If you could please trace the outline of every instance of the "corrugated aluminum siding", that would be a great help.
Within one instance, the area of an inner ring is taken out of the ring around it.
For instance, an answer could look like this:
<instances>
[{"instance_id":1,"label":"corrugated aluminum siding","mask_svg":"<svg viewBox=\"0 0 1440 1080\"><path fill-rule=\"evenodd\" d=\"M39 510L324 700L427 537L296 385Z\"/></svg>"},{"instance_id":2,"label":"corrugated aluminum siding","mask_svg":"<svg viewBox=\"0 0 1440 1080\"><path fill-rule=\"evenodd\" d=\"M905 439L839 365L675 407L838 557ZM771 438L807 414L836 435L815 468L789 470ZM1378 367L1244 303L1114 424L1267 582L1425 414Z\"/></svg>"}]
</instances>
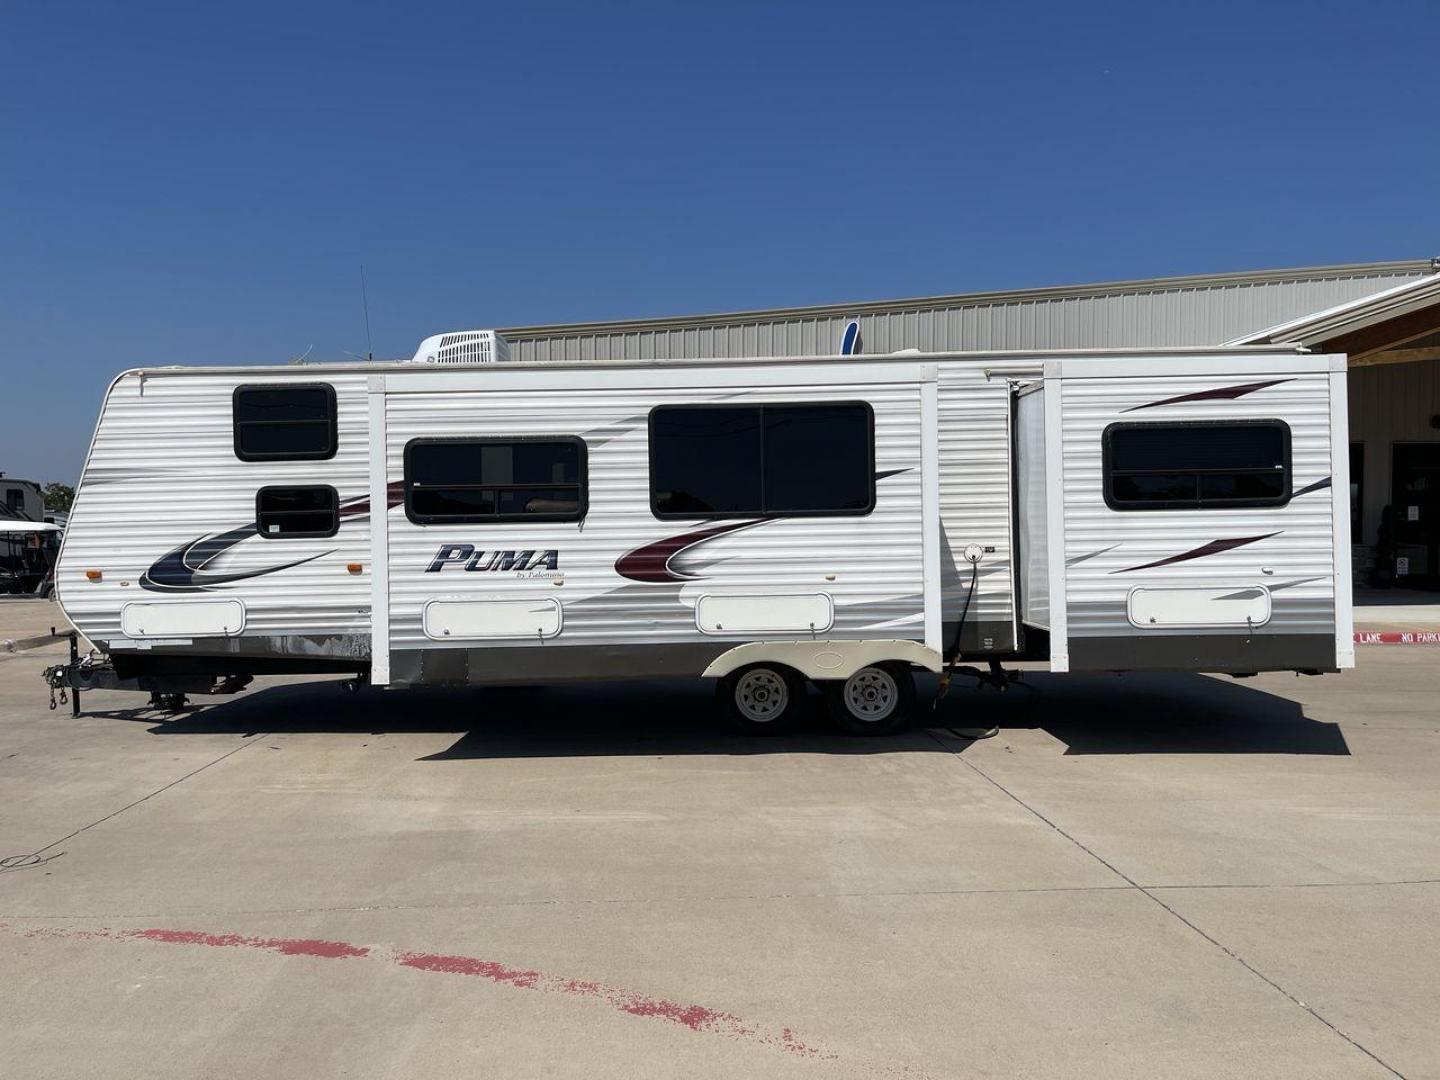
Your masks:
<instances>
[{"instance_id":1,"label":"corrugated aluminum siding","mask_svg":"<svg viewBox=\"0 0 1440 1080\"><path fill-rule=\"evenodd\" d=\"M942 608L947 624L965 615L967 632L961 644L967 650L1004 651L1015 647L1011 512L1010 387L1005 377L990 378L974 363L950 362L940 365L939 394L940 513L946 549L942 557ZM963 549L973 543L988 549L975 569L963 559ZM973 573L975 594L966 608ZM978 627L979 636L972 641L967 630Z\"/></svg>"},{"instance_id":2,"label":"corrugated aluminum siding","mask_svg":"<svg viewBox=\"0 0 1440 1080\"><path fill-rule=\"evenodd\" d=\"M1380 291L1431 272L1428 263L1416 262L1171 279L1006 293L966 295L635 322L503 329L515 360L615 360L827 355L837 352L846 321L858 316L864 353L875 354L912 348L924 351L971 351L1216 345L1254 331Z\"/></svg>"},{"instance_id":3,"label":"corrugated aluminum siding","mask_svg":"<svg viewBox=\"0 0 1440 1080\"><path fill-rule=\"evenodd\" d=\"M187 371L125 374L114 384L104 404L91 452L82 476L56 572L57 591L65 615L93 642L106 643L122 638L121 615L125 603L182 599L193 594L150 591L138 584L149 566L170 552L195 540L243 528L256 520L256 492L265 485L333 485L342 503L364 497L368 491L368 421L364 374L293 368L280 375L268 370L252 375ZM347 572L348 562L369 563L370 519L359 515L343 518L336 536L319 538L251 538L225 551L212 569L230 572L259 571L300 560L310 560L278 572L262 573L203 596L240 599L246 607L244 638L277 638L273 652L286 650L281 638L307 634L318 641L333 637L335 650L348 648L342 638L369 632L370 577ZM321 381L334 386L337 400L337 453L326 460L245 462L236 457L233 440L232 396L240 384L312 383ZM86 580L86 569L103 570L101 581ZM196 649L216 651L202 639Z\"/></svg>"},{"instance_id":4,"label":"corrugated aluminum siding","mask_svg":"<svg viewBox=\"0 0 1440 1080\"><path fill-rule=\"evenodd\" d=\"M919 551L921 493L919 385L900 382L793 389L711 385L692 389L586 390L493 390L390 393L386 400L387 471L392 481L404 475L404 447L412 438L509 432L530 435L579 435L588 446L588 512L583 523L522 523L416 526L398 511L389 516L390 642L394 650L458 648L491 644L551 649L571 645L651 645L795 638L794 631L702 633L696 625L695 604L703 594L826 593L834 599L834 624L825 634L832 639L923 638L923 583ZM618 575L615 562L624 553L704 526L704 522L655 519L649 504L648 414L660 404L867 400L875 412L875 470L891 474L877 485L875 510L864 516L779 518L705 542L671 564L697 578L673 583L636 583ZM465 600L555 598L563 604L563 630L557 638L458 643L431 640L423 631L423 605L436 597ZM562 588L549 579L451 569L426 573L440 543L463 543L482 549L558 550Z\"/></svg>"}]
</instances>

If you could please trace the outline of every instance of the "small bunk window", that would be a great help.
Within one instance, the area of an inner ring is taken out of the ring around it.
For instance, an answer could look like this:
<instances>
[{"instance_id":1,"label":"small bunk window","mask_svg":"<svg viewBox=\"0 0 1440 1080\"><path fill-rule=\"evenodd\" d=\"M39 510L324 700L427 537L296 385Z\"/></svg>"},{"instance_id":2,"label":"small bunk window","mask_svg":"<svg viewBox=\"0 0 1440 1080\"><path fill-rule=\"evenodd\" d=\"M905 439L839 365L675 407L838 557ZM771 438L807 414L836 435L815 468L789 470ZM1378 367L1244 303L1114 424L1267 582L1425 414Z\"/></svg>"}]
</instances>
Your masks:
<instances>
[{"instance_id":1,"label":"small bunk window","mask_svg":"<svg viewBox=\"0 0 1440 1080\"><path fill-rule=\"evenodd\" d=\"M328 537L338 533L338 495L335 488L325 485L309 486L274 486L261 488L257 493L256 508L257 531L261 537L278 538Z\"/></svg>"},{"instance_id":2,"label":"small bunk window","mask_svg":"<svg viewBox=\"0 0 1440 1080\"><path fill-rule=\"evenodd\" d=\"M244 461L315 460L332 458L336 451L336 398L334 388L327 384L295 384L291 385L246 385L235 388L232 403L234 448L237 457Z\"/></svg>"},{"instance_id":3,"label":"small bunk window","mask_svg":"<svg viewBox=\"0 0 1440 1080\"><path fill-rule=\"evenodd\" d=\"M1107 505L1116 510L1217 509L1284 505L1291 492L1291 439L1288 425L1278 420L1224 422L1197 422L1117 423L1106 427L1103 437L1104 494Z\"/></svg>"},{"instance_id":4,"label":"small bunk window","mask_svg":"<svg viewBox=\"0 0 1440 1080\"><path fill-rule=\"evenodd\" d=\"M650 488L652 513L659 518L715 518L742 515L781 516L836 516L869 514L874 506L874 411L864 401L815 404L685 405L655 407L650 414Z\"/></svg>"},{"instance_id":5,"label":"small bunk window","mask_svg":"<svg viewBox=\"0 0 1440 1080\"><path fill-rule=\"evenodd\" d=\"M405 505L408 518L418 524L511 521L579 521L584 517L587 503L586 444L579 437L539 437L414 439L405 446Z\"/></svg>"}]
</instances>

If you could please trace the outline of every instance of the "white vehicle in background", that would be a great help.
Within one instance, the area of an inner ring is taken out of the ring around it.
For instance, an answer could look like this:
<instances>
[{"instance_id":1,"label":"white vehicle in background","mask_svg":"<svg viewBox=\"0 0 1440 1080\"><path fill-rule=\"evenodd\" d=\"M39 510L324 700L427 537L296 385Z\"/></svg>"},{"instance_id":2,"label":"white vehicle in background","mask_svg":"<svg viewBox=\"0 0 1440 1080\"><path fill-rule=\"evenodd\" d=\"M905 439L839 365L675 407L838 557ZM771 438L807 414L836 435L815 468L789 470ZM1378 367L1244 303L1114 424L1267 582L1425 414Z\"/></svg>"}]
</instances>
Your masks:
<instances>
[{"instance_id":1,"label":"white vehicle in background","mask_svg":"<svg viewBox=\"0 0 1440 1080\"><path fill-rule=\"evenodd\" d=\"M1329 672L1352 665L1344 357L1261 348L616 362L510 362L499 336L483 331L429 338L412 362L260 368L151 368L122 373L108 390L57 565L58 600L99 652L82 677L65 664L49 673L53 685L137 687L173 704L184 694L232 690L263 673L334 673L386 687L684 676L714 678L734 723L756 733L784 730L799 711L808 679L824 689L840 726L868 734L894 730L913 696L913 672L984 660L1000 680L1004 660L1047 659L1052 671Z\"/></svg>"}]
</instances>

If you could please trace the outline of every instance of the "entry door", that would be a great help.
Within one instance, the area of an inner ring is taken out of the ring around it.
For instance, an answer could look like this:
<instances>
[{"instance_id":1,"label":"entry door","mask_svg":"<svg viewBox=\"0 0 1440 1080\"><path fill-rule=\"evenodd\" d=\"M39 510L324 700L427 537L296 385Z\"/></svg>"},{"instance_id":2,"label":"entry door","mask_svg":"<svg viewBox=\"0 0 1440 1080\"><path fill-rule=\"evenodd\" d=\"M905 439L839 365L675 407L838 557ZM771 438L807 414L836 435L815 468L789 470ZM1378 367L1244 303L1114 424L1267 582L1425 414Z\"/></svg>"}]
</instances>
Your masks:
<instances>
[{"instance_id":1,"label":"entry door","mask_svg":"<svg viewBox=\"0 0 1440 1080\"><path fill-rule=\"evenodd\" d=\"M1424 588L1440 588L1440 443L1394 444L1392 464L1392 502L1395 529L1396 585Z\"/></svg>"}]
</instances>

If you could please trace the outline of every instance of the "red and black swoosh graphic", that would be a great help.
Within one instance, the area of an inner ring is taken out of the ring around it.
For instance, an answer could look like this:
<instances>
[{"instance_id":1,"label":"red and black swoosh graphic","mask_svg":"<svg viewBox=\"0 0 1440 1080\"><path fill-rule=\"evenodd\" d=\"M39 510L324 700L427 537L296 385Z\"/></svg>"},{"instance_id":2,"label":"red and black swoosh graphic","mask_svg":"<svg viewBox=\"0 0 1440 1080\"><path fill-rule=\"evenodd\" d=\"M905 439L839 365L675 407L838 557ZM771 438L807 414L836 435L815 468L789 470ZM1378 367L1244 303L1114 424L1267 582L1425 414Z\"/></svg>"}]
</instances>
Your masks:
<instances>
[{"instance_id":1,"label":"red and black swoosh graphic","mask_svg":"<svg viewBox=\"0 0 1440 1080\"><path fill-rule=\"evenodd\" d=\"M217 586L266 575L299 566L333 553L333 549L282 564L244 571L220 572L207 570L210 563L242 542L258 535L258 522L251 523L223 533L199 537L180 545L157 560L140 576L139 583L143 589L160 592L196 592L207 591ZM370 514L369 495L350 499L339 506L338 515L341 519L358 518ZM392 483L387 486L387 507L398 506L403 500L403 483Z\"/></svg>"},{"instance_id":2,"label":"red and black swoosh graphic","mask_svg":"<svg viewBox=\"0 0 1440 1080\"><path fill-rule=\"evenodd\" d=\"M1328 476L1324 478L1291 493L1291 499L1320 490L1329 489L1332 485L1332 477Z\"/></svg>"},{"instance_id":3,"label":"red and black swoosh graphic","mask_svg":"<svg viewBox=\"0 0 1440 1080\"><path fill-rule=\"evenodd\" d=\"M213 560L243 541L258 534L257 524L251 524L222 534L197 538L179 546L151 565L140 578L139 583L143 589L162 592L193 592L206 591L215 586L273 573L309 562L332 553L328 551L279 565L259 569L226 573L209 572L204 568Z\"/></svg>"},{"instance_id":4,"label":"red and black swoosh graphic","mask_svg":"<svg viewBox=\"0 0 1440 1080\"><path fill-rule=\"evenodd\" d=\"M616 572L621 576L635 581L660 584L699 580L696 576L680 573L670 568L669 562L683 552L710 539L769 521L785 520L784 514L763 518L750 518L697 529L650 543L632 550L619 558L615 565ZM876 482L911 471L908 467L874 473Z\"/></svg>"},{"instance_id":5,"label":"red and black swoosh graphic","mask_svg":"<svg viewBox=\"0 0 1440 1080\"><path fill-rule=\"evenodd\" d=\"M1179 395L1131 407L1122 411L1126 413L1175 404L1214 400L1233 400L1266 388L1290 381L1292 379L1279 379L1218 388Z\"/></svg>"},{"instance_id":6,"label":"red and black swoosh graphic","mask_svg":"<svg viewBox=\"0 0 1440 1080\"><path fill-rule=\"evenodd\" d=\"M370 496L366 495L342 504L339 509L339 515L342 519L368 515L370 511ZM388 483L386 494L387 509L392 509L402 504L404 500L404 484L402 480Z\"/></svg>"},{"instance_id":7,"label":"red and black swoosh graphic","mask_svg":"<svg viewBox=\"0 0 1440 1080\"><path fill-rule=\"evenodd\" d=\"M1205 557L1227 551L1279 535L1280 531L1249 537L1217 539L1185 552L1148 563L1113 571L1111 573L1125 573L1168 565Z\"/></svg>"},{"instance_id":8,"label":"red and black swoosh graphic","mask_svg":"<svg viewBox=\"0 0 1440 1080\"><path fill-rule=\"evenodd\" d=\"M686 550L712 538L763 523L766 519L752 519L735 522L730 522L691 531L647 544L633 550L620 557L615 564L616 573L635 581L650 583L670 583L696 580L695 576L678 573L669 567L670 560Z\"/></svg>"}]
</instances>

